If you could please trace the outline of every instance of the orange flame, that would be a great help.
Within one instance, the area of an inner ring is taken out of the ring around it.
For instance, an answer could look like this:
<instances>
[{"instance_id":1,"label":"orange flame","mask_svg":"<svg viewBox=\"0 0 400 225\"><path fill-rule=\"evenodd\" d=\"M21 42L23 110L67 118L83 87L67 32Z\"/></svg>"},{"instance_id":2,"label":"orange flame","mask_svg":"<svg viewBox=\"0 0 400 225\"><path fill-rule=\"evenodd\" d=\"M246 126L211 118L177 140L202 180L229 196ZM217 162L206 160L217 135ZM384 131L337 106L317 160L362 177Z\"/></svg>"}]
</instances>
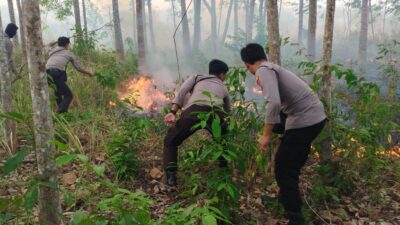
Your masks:
<instances>
[{"instance_id":1,"label":"orange flame","mask_svg":"<svg viewBox=\"0 0 400 225\"><path fill-rule=\"evenodd\" d=\"M109 103L110 107L115 107L117 104L114 102L110 100Z\"/></svg>"},{"instance_id":2,"label":"orange flame","mask_svg":"<svg viewBox=\"0 0 400 225\"><path fill-rule=\"evenodd\" d=\"M154 80L149 76L145 75L131 79L124 83L119 92L119 96L121 100L129 100L130 103L135 106L141 108L145 111L150 112L157 112L161 111L163 106L167 101L168 99L157 87Z\"/></svg>"}]
</instances>

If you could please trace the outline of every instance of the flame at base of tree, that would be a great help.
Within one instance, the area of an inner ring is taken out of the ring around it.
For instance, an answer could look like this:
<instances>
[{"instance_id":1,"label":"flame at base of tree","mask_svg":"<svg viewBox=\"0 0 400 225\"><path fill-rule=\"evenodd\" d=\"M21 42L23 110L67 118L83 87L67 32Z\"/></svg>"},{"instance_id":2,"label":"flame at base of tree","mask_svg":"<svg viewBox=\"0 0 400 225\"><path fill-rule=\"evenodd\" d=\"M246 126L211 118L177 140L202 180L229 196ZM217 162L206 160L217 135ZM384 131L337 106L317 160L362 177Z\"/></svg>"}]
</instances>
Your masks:
<instances>
[{"instance_id":1,"label":"flame at base of tree","mask_svg":"<svg viewBox=\"0 0 400 225\"><path fill-rule=\"evenodd\" d=\"M162 111L163 107L169 100L165 95L157 86L154 79L147 75L142 75L128 80L122 84L118 91L119 99L124 102L126 102L139 109L145 112L149 112L153 113ZM110 106L116 105L114 102L110 102Z\"/></svg>"}]
</instances>

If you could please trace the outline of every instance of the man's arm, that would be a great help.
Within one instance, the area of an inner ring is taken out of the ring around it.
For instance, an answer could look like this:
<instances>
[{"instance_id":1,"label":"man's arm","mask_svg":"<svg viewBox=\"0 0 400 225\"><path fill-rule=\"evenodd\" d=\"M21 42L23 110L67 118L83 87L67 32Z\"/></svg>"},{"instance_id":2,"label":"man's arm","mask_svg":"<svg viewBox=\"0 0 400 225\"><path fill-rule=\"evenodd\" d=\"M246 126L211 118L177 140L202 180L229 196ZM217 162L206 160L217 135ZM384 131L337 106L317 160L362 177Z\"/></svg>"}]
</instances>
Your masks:
<instances>
[{"instance_id":1,"label":"man's arm","mask_svg":"<svg viewBox=\"0 0 400 225\"><path fill-rule=\"evenodd\" d=\"M8 65L9 70L14 74L17 74L17 71L15 63L13 59L13 45L10 39L8 38L6 38L5 41L5 47L7 55Z\"/></svg>"},{"instance_id":2,"label":"man's arm","mask_svg":"<svg viewBox=\"0 0 400 225\"><path fill-rule=\"evenodd\" d=\"M186 95L190 92L192 88L195 83L195 76L192 76L186 80L181 86L175 98L172 100L172 104L176 104L180 108L184 107L183 106Z\"/></svg>"},{"instance_id":3,"label":"man's arm","mask_svg":"<svg viewBox=\"0 0 400 225\"><path fill-rule=\"evenodd\" d=\"M274 124L279 123L280 121L280 115L281 105L277 74L273 71L266 68L261 68L256 72L259 78L260 84L263 89L263 93L265 97L266 105L266 114L264 127L262 136L259 141L259 145L262 150L265 151L268 149L268 145L272 137L272 131Z\"/></svg>"},{"instance_id":4,"label":"man's arm","mask_svg":"<svg viewBox=\"0 0 400 225\"><path fill-rule=\"evenodd\" d=\"M71 54L71 62L76 70L91 77L95 76L95 74L88 70L87 70L82 66L81 65L78 61L76 56L72 53Z\"/></svg>"}]
</instances>

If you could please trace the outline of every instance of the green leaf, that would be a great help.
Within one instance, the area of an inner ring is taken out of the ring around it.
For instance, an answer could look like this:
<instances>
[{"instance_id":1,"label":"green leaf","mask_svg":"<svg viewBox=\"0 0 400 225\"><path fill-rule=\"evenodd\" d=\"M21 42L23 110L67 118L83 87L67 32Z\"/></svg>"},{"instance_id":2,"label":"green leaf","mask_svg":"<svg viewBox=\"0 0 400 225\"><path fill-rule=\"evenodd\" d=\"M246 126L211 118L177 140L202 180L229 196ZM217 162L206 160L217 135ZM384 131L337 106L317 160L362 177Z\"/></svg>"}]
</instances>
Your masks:
<instances>
[{"instance_id":1,"label":"green leaf","mask_svg":"<svg viewBox=\"0 0 400 225\"><path fill-rule=\"evenodd\" d=\"M66 151L70 149L71 148L67 145L56 140L52 140L54 141L50 141L49 143L55 145L57 148L58 149L62 151Z\"/></svg>"},{"instance_id":2,"label":"green leaf","mask_svg":"<svg viewBox=\"0 0 400 225\"><path fill-rule=\"evenodd\" d=\"M84 163L88 162L89 161L89 157L85 155L80 154L79 153L77 157Z\"/></svg>"},{"instance_id":3,"label":"green leaf","mask_svg":"<svg viewBox=\"0 0 400 225\"><path fill-rule=\"evenodd\" d=\"M220 119L218 115L213 119L212 124L212 131L214 138L218 139L219 138L221 137L221 128Z\"/></svg>"},{"instance_id":4,"label":"green leaf","mask_svg":"<svg viewBox=\"0 0 400 225\"><path fill-rule=\"evenodd\" d=\"M102 165L92 165L92 167L96 174L100 176L103 176L105 171L105 167Z\"/></svg>"},{"instance_id":5,"label":"green leaf","mask_svg":"<svg viewBox=\"0 0 400 225\"><path fill-rule=\"evenodd\" d=\"M29 147L24 149L19 151L8 160L7 161L4 167L3 171L4 175L7 175L18 168L23 161L23 159L27 156L30 151Z\"/></svg>"},{"instance_id":6,"label":"green leaf","mask_svg":"<svg viewBox=\"0 0 400 225\"><path fill-rule=\"evenodd\" d=\"M63 155L56 158L56 164L57 166L61 166L68 163L73 160L77 158L78 158L78 154L71 154L69 155Z\"/></svg>"},{"instance_id":7,"label":"green leaf","mask_svg":"<svg viewBox=\"0 0 400 225\"><path fill-rule=\"evenodd\" d=\"M39 195L38 191L38 187L36 186L35 186L27 190L24 196L24 205L25 209L29 210L33 209L35 205L38 200L38 195Z\"/></svg>"},{"instance_id":8,"label":"green leaf","mask_svg":"<svg viewBox=\"0 0 400 225\"><path fill-rule=\"evenodd\" d=\"M8 207L9 206L11 201L9 200L11 199L1 198L0 199L0 212L4 212Z\"/></svg>"},{"instance_id":9,"label":"green leaf","mask_svg":"<svg viewBox=\"0 0 400 225\"><path fill-rule=\"evenodd\" d=\"M26 122L28 119L24 117L25 116L21 114L16 112L10 112L6 113L0 113L0 118L3 118L13 120L19 122Z\"/></svg>"},{"instance_id":10,"label":"green leaf","mask_svg":"<svg viewBox=\"0 0 400 225\"><path fill-rule=\"evenodd\" d=\"M71 225L95 225L95 224L90 218L88 213L84 211L78 211L74 213L73 218L71 222Z\"/></svg>"},{"instance_id":11,"label":"green leaf","mask_svg":"<svg viewBox=\"0 0 400 225\"><path fill-rule=\"evenodd\" d=\"M205 215L202 219L202 224L205 225L217 225L217 221L215 217L212 215Z\"/></svg>"}]
</instances>

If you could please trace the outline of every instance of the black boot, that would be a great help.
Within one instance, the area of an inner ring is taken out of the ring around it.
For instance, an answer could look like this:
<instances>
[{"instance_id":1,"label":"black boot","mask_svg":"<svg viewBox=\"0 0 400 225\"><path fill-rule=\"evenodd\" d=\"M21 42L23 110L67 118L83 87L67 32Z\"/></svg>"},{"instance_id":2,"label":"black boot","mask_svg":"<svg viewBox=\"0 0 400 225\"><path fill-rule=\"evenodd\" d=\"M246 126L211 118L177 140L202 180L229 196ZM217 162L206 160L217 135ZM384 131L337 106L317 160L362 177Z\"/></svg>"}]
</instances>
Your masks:
<instances>
[{"instance_id":1,"label":"black boot","mask_svg":"<svg viewBox=\"0 0 400 225\"><path fill-rule=\"evenodd\" d=\"M176 172L174 171L166 171L166 178L167 178L166 182L167 186L172 187L176 187L177 185L177 181Z\"/></svg>"},{"instance_id":2,"label":"black boot","mask_svg":"<svg viewBox=\"0 0 400 225\"><path fill-rule=\"evenodd\" d=\"M305 225L305 220L302 214L301 213L297 213L289 212L287 213L289 220L290 221L286 224L289 225Z\"/></svg>"}]
</instances>

